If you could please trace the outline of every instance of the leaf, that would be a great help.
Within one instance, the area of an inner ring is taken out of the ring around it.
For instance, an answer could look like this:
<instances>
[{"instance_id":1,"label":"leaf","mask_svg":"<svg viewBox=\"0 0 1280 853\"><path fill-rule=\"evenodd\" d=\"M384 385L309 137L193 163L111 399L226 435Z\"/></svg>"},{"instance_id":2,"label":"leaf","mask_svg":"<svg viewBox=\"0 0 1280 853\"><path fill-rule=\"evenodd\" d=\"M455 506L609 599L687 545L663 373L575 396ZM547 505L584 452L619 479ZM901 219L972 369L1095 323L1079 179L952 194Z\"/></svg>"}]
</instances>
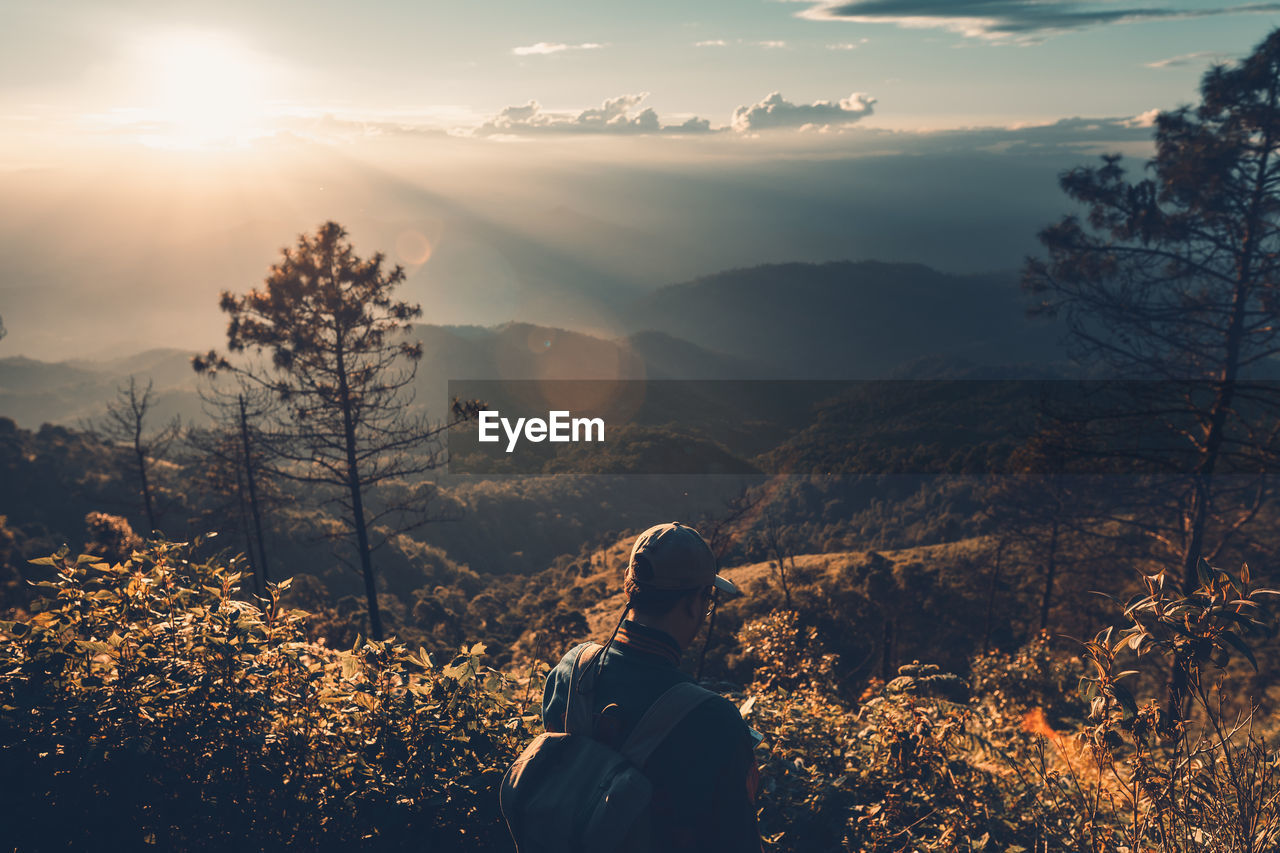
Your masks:
<instances>
[{"instance_id":1,"label":"leaf","mask_svg":"<svg viewBox=\"0 0 1280 853\"><path fill-rule=\"evenodd\" d=\"M1209 585L1214 578L1214 570L1202 556L1197 563L1197 575L1202 585Z\"/></svg>"},{"instance_id":2,"label":"leaf","mask_svg":"<svg viewBox=\"0 0 1280 853\"><path fill-rule=\"evenodd\" d=\"M1226 632L1220 636L1237 650L1241 652L1249 661L1256 672L1259 668L1256 658L1253 652L1245 642L1235 634L1231 632Z\"/></svg>"},{"instance_id":3,"label":"leaf","mask_svg":"<svg viewBox=\"0 0 1280 853\"><path fill-rule=\"evenodd\" d=\"M1112 689L1113 695L1123 708L1126 718L1131 718L1137 715L1137 707L1136 702L1132 694L1127 687L1119 684L1113 684Z\"/></svg>"},{"instance_id":4,"label":"leaf","mask_svg":"<svg viewBox=\"0 0 1280 853\"><path fill-rule=\"evenodd\" d=\"M1251 581L1251 573L1247 562L1242 564L1240 572L1240 578L1243 584L1248 585Z\"/></svg>"}]
</instances>

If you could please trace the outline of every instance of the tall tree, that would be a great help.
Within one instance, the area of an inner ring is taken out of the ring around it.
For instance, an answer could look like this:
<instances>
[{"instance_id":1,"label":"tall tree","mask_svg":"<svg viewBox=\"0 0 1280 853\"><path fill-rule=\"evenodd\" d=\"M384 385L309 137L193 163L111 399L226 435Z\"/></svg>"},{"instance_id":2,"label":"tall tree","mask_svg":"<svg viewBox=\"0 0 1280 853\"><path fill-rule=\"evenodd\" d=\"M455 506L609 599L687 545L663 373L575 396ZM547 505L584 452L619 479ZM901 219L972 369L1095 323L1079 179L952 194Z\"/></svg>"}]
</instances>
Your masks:
<instances>
[{"instance_id":1,"label":"tall tree","mask_svg":"<svg viewBox=\"0 0 1280 853\"><path fill-rule=\"evenodd\" d=\"M1206 548L1206 532L1213 524L1217 538L1231 535L1254 516L1259 500L1215 497L1215 473L1262 471L1275 461L1280 401L1272 387L1248 380L1280 351L1280 221L1280 31L1275 31L1239 64L1214 66L1202 79L1200 105L1158 114L1155 124L1156 156L1147 163L1147 178L1129 181L1117 155L1106 155L1099 167L1073 169L1061 178L1062 189L1088 211L1083 219L1071 215L1040 233L1049 258L1029 260L1023 282L1039 299L1038 311L1065 314L1078 355L1113 376L1151 381L1156 396L1127 402L1128 414L1141 419L1143 443L1157 467L1186 475L1163 483L1178 492L1180 524L1168 543L1181 564L1182 584L1188 595L1197 587L1197 565Z\"/></svg>"},{"instance_id":2,"label":"tall tree","mask_svg":"<svg viewBox=\"0 0 1280 853\"><path fill-rule=\"evenodd\" d=\"M89 425L89 431L105 442L128 448L139 483L139 493L148 528L148 534L156 530L157 526L152 468L154 461L164 458L170 446L181 430L180 420L176 417L156 431L150 431L148 420L154 414L153 383L150 379L144 389L139 389L136 377L130 375L128 387L122 386L117 389L116 399L108 403L106 416L98 421Z\"/></svg>"},{"instance_id":3,"label":"tall tree","mask_svg":"<svg viewBox=\"0 0 1280 853\"><path fill-rule=\"evenodd\" d=\"M374 540L379 522L392 519L403 531L406 507L398 505L371 512L370 492L382 483L427 472L441 462L439 438L453 423L434 424L410 412L411 386L423 351L407 334L422 308L393 297L404 276L401 266L385 269L381 252L365 260L356 255L342 226L328 221L314 235L303 234L271 269L263 287L242 295L223 292L220 308L229 316L228 347L235 355L251 351L271 356L268 364L249 362L236 366L215 351L192 360L197 372L229 368L271 392L284 404L272 430L278 472L300 482L331 488L353 544L365 588L371 636L381 640L383 633L372 554L380 542Z\"/></svg>"}]
</instances>

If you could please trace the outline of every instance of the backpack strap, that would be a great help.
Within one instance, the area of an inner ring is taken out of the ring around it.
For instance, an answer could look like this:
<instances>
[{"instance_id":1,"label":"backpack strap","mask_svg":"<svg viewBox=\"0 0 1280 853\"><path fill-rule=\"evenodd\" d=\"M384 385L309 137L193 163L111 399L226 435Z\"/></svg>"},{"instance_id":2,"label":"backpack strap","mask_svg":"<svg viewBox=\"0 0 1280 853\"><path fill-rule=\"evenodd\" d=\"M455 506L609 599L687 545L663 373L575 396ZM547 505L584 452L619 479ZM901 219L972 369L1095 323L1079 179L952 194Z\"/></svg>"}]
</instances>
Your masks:
<instances>
[{"instance_id":1,"label":"backpack strap","mask_svg":"<svg viewBox=\"0 0 1280 853\"><path fill-rule=\"evenodd\" d=\"M597 668L592 665L604 647L596 643L591 643L582 649L576 657L570 679L569 688L567 696L563 732L570 734L591 734L593 720L590 699L594 691Z\"/></svg>"},{"instance_id":2,"label":"backpack strap","mask_svg":"<svg viewBox=\"0 0 1280 853\"><path fill-rule=\"evenodd\" d=\"M705 701L718 695L691 682L681 682L672 686L655 701L638 722L620 750L634 765L643 769L651 754L686 716Z\"/></svg>"}]
</instances>

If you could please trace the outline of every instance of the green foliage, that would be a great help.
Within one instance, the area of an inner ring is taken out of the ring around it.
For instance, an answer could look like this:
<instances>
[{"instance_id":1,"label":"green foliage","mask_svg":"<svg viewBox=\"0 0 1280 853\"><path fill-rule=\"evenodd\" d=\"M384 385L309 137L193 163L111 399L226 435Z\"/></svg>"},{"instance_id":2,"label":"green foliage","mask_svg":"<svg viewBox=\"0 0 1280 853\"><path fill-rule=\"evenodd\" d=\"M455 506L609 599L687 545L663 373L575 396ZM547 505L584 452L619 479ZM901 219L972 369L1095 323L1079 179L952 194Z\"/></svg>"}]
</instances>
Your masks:
<instances>
[{"instance_id":1,"label":"green foliage","mask_svg":"<svg viewBox=\"0 0 1280 853\"><path fill-rule=\"evenodd\" d=\"M306 641L303 613L282 608L279 598L290 582L273 585L260 607L239 597L237 566L194 560L191 547L159 541L114 564L92 555L71 558L65 551L41 561L55 576L39 584L45 596L33 617L0 624L0 793L7 806L6 844L16 849L130 849L149 844L165 849L390 849L465 846L488 850L506 842L493 790L502 772L533 732L537 716L526 716L511 681L482 665L483 645L474 645L445 665L394 642L357 642L341 653Z\"/></svg>"}]
</instances>

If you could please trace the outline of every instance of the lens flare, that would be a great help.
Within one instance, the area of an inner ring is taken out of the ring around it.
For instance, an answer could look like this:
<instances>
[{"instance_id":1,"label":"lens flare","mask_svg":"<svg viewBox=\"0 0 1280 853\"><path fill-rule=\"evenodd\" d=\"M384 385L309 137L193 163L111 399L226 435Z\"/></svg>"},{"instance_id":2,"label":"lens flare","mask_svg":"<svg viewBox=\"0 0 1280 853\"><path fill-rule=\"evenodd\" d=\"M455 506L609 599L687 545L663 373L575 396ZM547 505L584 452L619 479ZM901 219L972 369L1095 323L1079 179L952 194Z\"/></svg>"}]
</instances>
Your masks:
<instances>
[{"instance_id":1,"label":"lens flare","mask_svg":"<svg viewBox=\"0 0 1280 853\"><path fill-rule=\"evenodd\" d=\"M398 235L395 242L396 255L401 263L411 266L418 266L425 263L431 256L433 249L431 241L423 234L414 230L405 230Z\"/></svg>"}]
</instances>

